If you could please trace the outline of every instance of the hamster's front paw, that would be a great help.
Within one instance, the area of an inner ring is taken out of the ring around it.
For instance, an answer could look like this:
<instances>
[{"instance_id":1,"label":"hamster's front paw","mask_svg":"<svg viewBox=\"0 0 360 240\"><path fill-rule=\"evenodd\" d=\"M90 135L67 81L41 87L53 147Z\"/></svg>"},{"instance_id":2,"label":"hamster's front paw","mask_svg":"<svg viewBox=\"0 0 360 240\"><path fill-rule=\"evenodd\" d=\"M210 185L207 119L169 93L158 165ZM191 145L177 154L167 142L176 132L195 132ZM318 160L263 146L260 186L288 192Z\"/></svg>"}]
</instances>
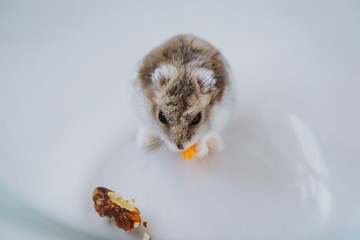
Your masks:
<instances>
[{"instance_id":1,"label":"hamster's front paw","mask_svg":"<svg viewBox=\"0 0 360 240\"><path fill-rule=\"evenodd\" d=\"M202 140L198 142L196 146L197 150L197 157L201 158L208 155L209 149L207 145L206 141L202 141Z\"/></svg>"},{"instance_id":2,"label":"hamster's front paw","mask_svg":"<svg viewBox=\"0 0 360 240\"><path fill-rule=\"evenodd\" d=\"M142 147L146 147L146 148L151 146L154 142L156 142L157 137L153 134L144 128L140 128L137 134L136 143L137 141L138 146Z\"/></svg>"},{"instance_id":3,"label":"hamster's front paw","mask_svg":"<svg viewBox=\"0 0 360 240\"><path fill-rule=\"evenodd\" d=\"M224 143L220 135L215 135L213 136L207 140L207 147L211 150L216 150L221 151L224 147Z\"/></svg>"},{"instance_id":4,"label":"hamster's front paw","mask_svg":"<svg viewBox=\"0 0 360 240\"><path fill-rule=\"evenodd\" d=\"M209 154L209 150L213 150L220 151L224 148L224 144L222 138L221 139L220 135L214 135L209 138L205 140L200 140L197 144L197 151L198 149L197 156L201 158Z\"/></svg>"}]
</instances>

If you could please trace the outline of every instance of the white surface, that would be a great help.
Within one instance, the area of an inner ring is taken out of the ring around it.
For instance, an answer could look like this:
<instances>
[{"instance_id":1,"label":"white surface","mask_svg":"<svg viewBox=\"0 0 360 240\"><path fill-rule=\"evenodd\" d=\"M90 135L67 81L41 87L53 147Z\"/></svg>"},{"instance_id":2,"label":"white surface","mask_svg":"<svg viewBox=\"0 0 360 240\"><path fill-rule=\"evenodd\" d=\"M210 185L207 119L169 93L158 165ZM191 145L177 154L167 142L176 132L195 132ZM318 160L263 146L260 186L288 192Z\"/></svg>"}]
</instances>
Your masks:
<instances>
[{"instance_id":1,"label":"white surface","mask_svg":"<svg viewBox=\"0 0 360 240\"><path fill-rule=\"evenodd\" d=\"M230 239L307 239L331 235L359 225L360 219L360 160L359 140L360 34L360 5L355 1L247 2L152 2L62 2L36 1L12 2L0 2L0 183L49 216L76 228L110 237L126 236L134 239L142 234L129 235L107 225L105 219L98 218L92 206L91 195L94 187L102 185L118 191L125 197L134 197L144 219L148 220L151 234L156 239ZM193 33L208 40L221 50L231 65L238 85L238 113L224 133L226 147L223 153L211 155L207 161L183 161L177 156L168 156L166 152L148 153L135 147L131 108L128 99L131 80L135 77L137 64L146 53L166 39L177 33ZM16 226L9 227L1 220L0 228L7 228L2 234L15 234Z\"/></svg>"}]
</instances>

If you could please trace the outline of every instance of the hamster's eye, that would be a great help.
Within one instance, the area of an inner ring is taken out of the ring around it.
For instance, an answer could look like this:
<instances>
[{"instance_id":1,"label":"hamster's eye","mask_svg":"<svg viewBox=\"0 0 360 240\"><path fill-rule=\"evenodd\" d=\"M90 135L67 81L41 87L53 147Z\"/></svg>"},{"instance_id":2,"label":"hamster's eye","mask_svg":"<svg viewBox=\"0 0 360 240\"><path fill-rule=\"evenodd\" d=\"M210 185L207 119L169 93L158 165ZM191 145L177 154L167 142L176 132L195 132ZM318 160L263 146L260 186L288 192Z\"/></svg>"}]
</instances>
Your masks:
<instances>
[{"instance_id":1,"label":"hamster's eye","mask_svg":"<svg viewBox=\"0 0 360 240\"><path fill-rule=\"evenodd\" d=\"M202 116L200 111L194 118L192 121L190 125L195 125L199 123L201 119Z\"/></svg>"},{"instance_id":2,"label":"hamster's eye","mask_svg":"<svg viewBox=\"0 0 360 240\"><path fill-rule=\"evenodd\" d=\"M162 111L160 111L158 117L161 123L166 124L168 123L166 118Z\"/></svg>"}]
</instances>

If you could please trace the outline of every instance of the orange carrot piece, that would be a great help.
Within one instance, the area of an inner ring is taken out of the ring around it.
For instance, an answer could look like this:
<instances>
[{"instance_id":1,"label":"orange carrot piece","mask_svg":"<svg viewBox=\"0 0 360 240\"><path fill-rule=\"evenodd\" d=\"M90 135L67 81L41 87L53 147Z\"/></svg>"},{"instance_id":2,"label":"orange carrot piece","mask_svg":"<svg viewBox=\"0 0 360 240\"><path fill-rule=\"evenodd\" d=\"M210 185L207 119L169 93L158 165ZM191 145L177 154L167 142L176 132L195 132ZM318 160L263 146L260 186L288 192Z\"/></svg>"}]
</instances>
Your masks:
<instances>
[{"instance_id":1,"label":"orange carrot piece","mask_svg":"<svg viewBox=\"0 0 360 240\"><path fill-rule=\"evenodd\" d=\"M183 151L182 150L182 155L184 159L185 160L187 161L193 158L193 156L194 158L196 154L198 150L197 151L196 144L192 145L194 146L191 146L187 149Z\"/></svg>"}]
</instances>

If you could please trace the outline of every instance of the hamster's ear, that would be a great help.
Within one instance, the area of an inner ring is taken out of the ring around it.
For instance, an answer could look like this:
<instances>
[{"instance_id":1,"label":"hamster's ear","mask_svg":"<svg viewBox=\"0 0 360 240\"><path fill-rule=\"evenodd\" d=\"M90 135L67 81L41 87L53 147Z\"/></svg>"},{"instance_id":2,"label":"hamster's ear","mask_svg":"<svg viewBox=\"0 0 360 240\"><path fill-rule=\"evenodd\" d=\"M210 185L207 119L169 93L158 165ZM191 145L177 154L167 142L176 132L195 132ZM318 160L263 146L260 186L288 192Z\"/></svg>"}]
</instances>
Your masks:
<instances>
[{"instance_id":1,"label":"hamster's ear","mask_svg":"<svg viewBox=\"0 0 360 240\"><path fill-rule=\"evenodd\" d=\"M208 69L204 68L198 68L196 69L195 69L193 73L192 73L197 80L198 83L202 92L208 92L211 88L215 87L216 81L215 77L214 79L214 74L213 70Z\"/></svg>"},{"instance_id":2,"label":"hamster's ear","mask_svg":"<svg viewBox=\"0 0 360 240\"><path fill-rule=\"evenodd\" d=\"M162 87L166 85L179 74L175 66L170 64L162 64L157 68L156 68L151 77L151 79L155 86L160 87Z\"/></svg>"}]
</instances>

